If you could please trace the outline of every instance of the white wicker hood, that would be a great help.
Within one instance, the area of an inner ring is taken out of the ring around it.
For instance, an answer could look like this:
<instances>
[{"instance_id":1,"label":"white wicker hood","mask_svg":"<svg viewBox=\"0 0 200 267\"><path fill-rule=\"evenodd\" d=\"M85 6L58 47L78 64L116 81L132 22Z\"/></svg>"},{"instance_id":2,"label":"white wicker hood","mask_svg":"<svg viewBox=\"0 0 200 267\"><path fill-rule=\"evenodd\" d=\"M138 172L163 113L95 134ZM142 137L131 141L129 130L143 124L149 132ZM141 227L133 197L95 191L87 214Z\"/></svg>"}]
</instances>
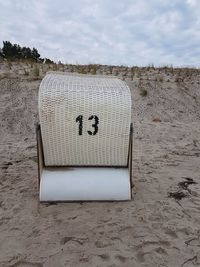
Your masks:
<instances>
[{"instance_id":1,"label":"white wicker hood","mask_svg":"<svg viewBox=\"0 0 200 267\"><path fill-rule=\"evenodd\" d=\"M130 91L126 83L119 79L114 77L89 75L83 75L67 73L51 72L44 77L41 83L39 91L39 111L45 166L127 166L131 117L131 96Z\"/></svg>"}]
</instances>

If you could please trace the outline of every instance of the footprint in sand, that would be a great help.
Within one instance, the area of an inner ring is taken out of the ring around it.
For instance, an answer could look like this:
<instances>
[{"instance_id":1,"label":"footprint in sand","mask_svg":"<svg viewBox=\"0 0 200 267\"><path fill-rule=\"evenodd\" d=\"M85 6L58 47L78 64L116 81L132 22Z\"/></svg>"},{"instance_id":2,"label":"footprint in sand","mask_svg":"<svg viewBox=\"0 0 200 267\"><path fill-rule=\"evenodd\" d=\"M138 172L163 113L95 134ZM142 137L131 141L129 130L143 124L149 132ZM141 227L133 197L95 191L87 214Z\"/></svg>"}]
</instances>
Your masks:
<instances>
[{"instance_id":1,"label":"footprint in sand","mask_svg":"<svg viewBox=\"0 0 200 267\"><path fill-rule=\"evenodd\" d=\"M111 257L107 254L100 254L102 255L97 255L104 261L108 261L110 258Z\"/></svg>"},{"instance_id":2,"label":"footprint in sand","mask_svg":"<svg viewBox=\"0 0 200 267\"><path fill-rule=\"evenodd\" d=\"M39 262L29 262L23 261L19 261L14 264L10 266L12 267L43 267L43 264Z\"/></svg>"},{"instance_id":3,"label":"footprint in sand","mask_svg":"<svg viewBox=\"0 0 200 267\"><path fill-rule=\"evenodd\" d=\"M121 255L116 255L115 258L119 260L121 263L125 263L127 259L125 259L127 258Z\"/></svg>"}]
</instances>

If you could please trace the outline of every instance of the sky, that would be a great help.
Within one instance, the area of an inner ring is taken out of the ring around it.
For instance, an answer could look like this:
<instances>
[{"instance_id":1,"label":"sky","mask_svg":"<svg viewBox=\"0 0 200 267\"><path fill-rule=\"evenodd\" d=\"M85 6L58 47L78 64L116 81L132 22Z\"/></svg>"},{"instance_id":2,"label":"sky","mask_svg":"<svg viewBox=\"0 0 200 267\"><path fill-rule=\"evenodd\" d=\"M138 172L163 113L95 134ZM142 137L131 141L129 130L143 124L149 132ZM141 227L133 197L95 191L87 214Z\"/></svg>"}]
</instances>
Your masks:
<instances>
[{"instance_id":1,"label":"sky","mask_svg":"<svg viewBox=\"0 0 200 267\"><path fill-rule=\"evenodd\" d=\"M41 56L65 63L80 64L99 64L137 66L145 66L151 64L158 66L168 65L181 66L200 66L200 0L111 0L44 0L0 0L0 48L5 40L24 46L33 47L37 48Z\"/></svg>"}]
</instances>

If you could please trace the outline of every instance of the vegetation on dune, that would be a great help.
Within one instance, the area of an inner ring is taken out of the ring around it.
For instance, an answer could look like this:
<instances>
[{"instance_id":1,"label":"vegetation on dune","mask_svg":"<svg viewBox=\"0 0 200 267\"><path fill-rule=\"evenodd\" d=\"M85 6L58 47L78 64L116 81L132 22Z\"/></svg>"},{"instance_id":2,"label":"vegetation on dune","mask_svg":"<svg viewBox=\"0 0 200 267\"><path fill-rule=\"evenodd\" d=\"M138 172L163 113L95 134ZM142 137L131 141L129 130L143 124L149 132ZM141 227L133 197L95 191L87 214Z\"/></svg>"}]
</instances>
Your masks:
<instances>
[{"instance_id":1,"label":"vegetation on dune","mask_svg":"<svg viewBox=\"0 0 200 267\"><path fill-rule=\"evenodd\" d=\"M193 77L199 77L200 73L200 69L196 67L174 67L170 65L155 67L152 63L147 66L139 67L135 65L131 66L119 65L90 64L70 64L63 64L61 61L55 62L47 58L41 58L40 54L36 48L23 47L18 44L13 44L9 41L3 41L3 45L0 49L0 63L5 63L3 67L8 73L12 71L20 75L31 76L35 79L42 78L45 73L49 71L76 72L75 73L95 75L110 75L117 76L123 80L132 81L137 84L138 83L139 94L143 97L147 97L150 91L146 89L146 84L150 84L158 88L162 86L165 82L175 82L178 87L183 87L183 84L188 82L200 84L200 80L193 80ZM15 66L17 62L18 67Z\"/></svg>"},{"instance_id":2,"label":"vegetation on dune","mask_svg":"<svg viewBox=\"0 0 200 267\"><path fill-rule=\"evenodd\" d=\"M144 97L145 95L146 97L148 93L146 89L142 88L140 88L140 95Z\"/></svg>"},{"instance_id":3,"label":"vegetation on dune","mask_svg":"<svg viewBox=\"0 0 200 267\"><path fill-rule=\"evenodd\" d=\"M37 78L39 77L40 73L38 66L35 64L33 67L32 72L34 77Z\"/></svg>"}]
</instances>

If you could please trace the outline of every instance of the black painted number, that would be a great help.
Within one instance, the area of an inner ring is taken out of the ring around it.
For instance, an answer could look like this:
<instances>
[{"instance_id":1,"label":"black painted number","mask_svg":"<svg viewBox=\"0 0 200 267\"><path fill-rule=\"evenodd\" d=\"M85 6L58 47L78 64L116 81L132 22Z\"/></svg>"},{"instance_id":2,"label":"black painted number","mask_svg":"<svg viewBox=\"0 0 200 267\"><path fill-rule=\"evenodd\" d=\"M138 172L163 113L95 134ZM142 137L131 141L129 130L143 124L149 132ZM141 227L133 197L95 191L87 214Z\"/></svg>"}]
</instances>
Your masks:
<instances>
[{"instance_id":1,"label":"black painted number","mask_svg":"<svg viewBox=\"0 0 200 267\"><path fill-rule=\"evenodd\" d=\"M93 115L89 117L88 120L93 120L93 118L95 123L91 125L93 126L91 127L95 127L94 128L93 134L91 131L87 131L89 135L96 135L96 134L98 131L98 126L99 120L97 116L95 115Z\"/></svg>"},{"instance_id":2,"label":"black painted number","mask_svg":"<svg viewBox=\"0 0 200 267\"><path fill-rule=\"evenodd\" d=\"M80 115L76 118L76 122L79 122L79 135L82 135L83 123L83 117L84 116Z\"/></svg>"},{"instance_id":3,"label":"black painted number","mask_svg":"<svg viewBox=\"0 0 200 267\"><path fill-rule=\"evenodd\" d=\"M92 126L94 129L93 133L92 131L87 131L89 135L96 135L98 131L99 118L95 115L91 115L88 119L89 120L94 120L94 124L93 122ZM83 129L83 115L79 115L76 119L76 122L80 123L79 124L79 135L82 135Z\"/></svg>"}]
</instances>

